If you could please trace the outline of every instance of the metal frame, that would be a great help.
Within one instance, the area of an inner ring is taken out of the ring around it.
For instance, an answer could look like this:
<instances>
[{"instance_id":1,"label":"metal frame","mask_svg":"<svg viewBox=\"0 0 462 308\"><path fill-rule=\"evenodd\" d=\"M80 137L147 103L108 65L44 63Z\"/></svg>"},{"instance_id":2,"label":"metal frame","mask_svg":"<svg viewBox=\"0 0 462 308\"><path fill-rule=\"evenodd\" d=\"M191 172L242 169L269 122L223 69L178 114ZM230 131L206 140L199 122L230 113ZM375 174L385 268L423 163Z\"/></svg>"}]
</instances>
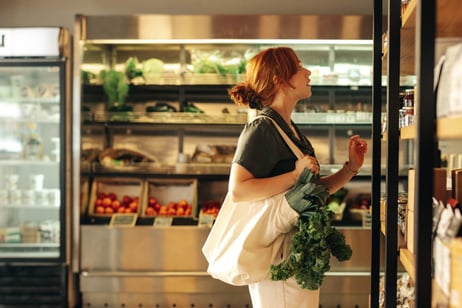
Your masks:
<instances>
[{"instance_id":1,"label":"metal frame","mask_svg":"<svg viewBox=\"0 0 462 308\"><path fill-rule=\"evenodd\" d=\"M380 231L380 212L381 184L382 180L381 175L381 139L382 129L381 125L382 115L382 41L382 0L374 0L373 38L373 87L372 91L373 109L372 144L373 149L372 158L372 204L373 208L372 215L371 238L372 239L371 246L371 263L370 308L379 308L380 260Z\"/></svg>"},{"instance_id":2,"label":"metal frame","mask_svg":"<svg viewBox=\"0 0 462 308\"><path fill-rule=\"evenodd\" d=\"M432 256L432 239L431 235L432 217L433 168L437 163L436 151L437 153L435 96L433 83L434 77L436 10L436 0L418 0L416 10L416 26L415 63L417 79L417 92L419 99L419 111L416 121L415 167L416 171L415 196L415 223L414 227L415 241L415 307L424 308L431 308L432 296L432 268L431 264ZM387 171L386 175L387 213L385 247L386 251L385 282L385 307L396 307L397 281L397 214L399 131L398 126L400 61L401 2L390 0L388 4L388 59L387 68L388 72L387 101ZM382 55L380 51L381 36L377 27L381 19L382 13L379 8L382 4L382 0L374 0L374 62L374 106L378 105L377 89L381 86L378 82L380 72ZM380 233L376 231L380 226L378 215L376 210L373 217L372 238L371 295L371 307L378 307L378 298L379 264L373 260L380 248L377 244L380 238ZM374 139L373 200L376 205L380 174L380 170L376 165L379 160L380 146L375 136L378 132L378 111L374 108Z\"/></svg>"},{"instance_id":3,"label":"metal frame","mask_svg":"<svg viewBox=\"0 0 462 308\"><path fill-rule=\"evenodd\" d=\"M415 224L414 228L415 240L415 306L424 308L431 307L432 297L432 267L431 263L432 259L432 214L433 178L433 169L435 162L436 103L433 83L434 75L436 12L436 0L421 0L417 2L416 13L416 73L418 77L417 89L419 100L419 110L416 126L416 163L415 208Z\"/></svg>"}]
</instances>

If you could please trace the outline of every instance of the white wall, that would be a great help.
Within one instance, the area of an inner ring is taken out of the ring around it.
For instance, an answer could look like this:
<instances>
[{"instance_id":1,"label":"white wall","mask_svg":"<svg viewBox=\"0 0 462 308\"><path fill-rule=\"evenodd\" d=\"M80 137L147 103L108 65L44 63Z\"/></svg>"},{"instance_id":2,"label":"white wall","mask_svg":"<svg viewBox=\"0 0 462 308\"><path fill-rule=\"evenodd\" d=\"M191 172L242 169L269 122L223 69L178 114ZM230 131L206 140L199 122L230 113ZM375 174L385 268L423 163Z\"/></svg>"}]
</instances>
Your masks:
<instances>
[{"instance_id":1,"label":"white wall","mask_svg":"<svg viewBox=\"0 0 462 308\"><path fill-rule=\"evenodd\" d=\"M348 1L330 0L219 0L94 0L0 0L0 27L33 26L60 26L67 27L73 34L74 24L74 18L75 14L93 15L114 14L124 15L135 14L303 14L312 15L317 14L352 15L372 15L372 0L352 0Z\"/></svg>"}]
</instances>

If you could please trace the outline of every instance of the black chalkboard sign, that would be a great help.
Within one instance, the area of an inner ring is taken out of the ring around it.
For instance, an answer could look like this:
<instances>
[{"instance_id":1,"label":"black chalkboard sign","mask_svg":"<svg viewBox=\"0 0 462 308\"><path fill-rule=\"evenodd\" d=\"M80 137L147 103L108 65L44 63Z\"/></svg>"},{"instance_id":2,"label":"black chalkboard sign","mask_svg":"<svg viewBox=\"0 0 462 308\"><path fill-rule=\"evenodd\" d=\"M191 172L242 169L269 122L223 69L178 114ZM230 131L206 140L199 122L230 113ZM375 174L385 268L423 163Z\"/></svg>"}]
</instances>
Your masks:
<instances>
[{"instance_id":1,"label":"black chalkboard sign","mask_svg":"<svg viewBox=\"0 0 462 308\"><path fill-rule=\"evenodd\" d=\"M110 222L110 226L117 227L130 227L135 226L138 214L133 213L135 214L113 214Z\"/></svg>"}]
</instances>

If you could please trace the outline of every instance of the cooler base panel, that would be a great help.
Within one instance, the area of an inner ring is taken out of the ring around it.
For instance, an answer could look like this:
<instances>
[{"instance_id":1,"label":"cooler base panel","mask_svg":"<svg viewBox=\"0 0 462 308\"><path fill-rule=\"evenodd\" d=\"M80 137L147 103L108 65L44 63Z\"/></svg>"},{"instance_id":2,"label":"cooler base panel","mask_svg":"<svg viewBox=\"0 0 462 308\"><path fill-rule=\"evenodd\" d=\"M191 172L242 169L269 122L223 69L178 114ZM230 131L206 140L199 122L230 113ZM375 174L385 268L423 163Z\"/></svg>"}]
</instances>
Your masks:
<instances>
[{"instance_id":1,"label":"cooler base panel","mask_svg":"<svg viewBox=\"0 0 462 308\"><path fill-rule=\"evenodd\" d=\"M241 287L231 286L207 276L199 277L118 277L114 276L96 277L81 276L82 296L82 307L91 307L160 308L168 307L201 308L217 307L230 308L238 307L243 308L252 308L250 297L246 286ZM339 276L326 276L321 289L320 302L320 308L368 308L370 276L349 276L344 274Z\"/></svg>"},{"instance_id":2,"label":"cooler base panel","mask_svg":"<svg viewBox=\"0 0 462 308\"><path fill-rule=\"evenodd\" d=\"M204 308L211 307L216 308L221 307L225 308L232 307L251 308L250 297L244 292L239 296L228 294L186 294L178 293L154 294L120 293L115 294L105 293L89 293L83 295L83 307L103 307L148 308L160 308L173 307L178 308L183 307L188 308L192 307L197 308Z\"/></svg>"},{"instance_id":3,"label":"cooler base panel","mask_svg":"<svg viewBox=\"0 0 462 308\"><path fill-rule=\"evenodd\" d=\"M13 307L30 308L61 308L67 306L67 266L62 264L48 265L8 264L0 264L0 308L6 308Z\"/></svg>"}]
</instances>

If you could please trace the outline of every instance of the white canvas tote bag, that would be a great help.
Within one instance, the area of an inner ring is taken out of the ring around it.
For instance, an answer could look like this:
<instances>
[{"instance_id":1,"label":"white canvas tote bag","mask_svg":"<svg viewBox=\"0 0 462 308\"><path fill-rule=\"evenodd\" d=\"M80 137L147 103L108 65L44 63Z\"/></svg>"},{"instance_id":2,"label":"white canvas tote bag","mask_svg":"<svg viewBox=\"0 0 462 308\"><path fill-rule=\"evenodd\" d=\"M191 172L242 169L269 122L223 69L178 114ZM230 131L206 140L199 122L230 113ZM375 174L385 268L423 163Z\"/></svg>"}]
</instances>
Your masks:
<instances>
[{"instance_id":1,"label":"white canvas tote bag","mask_svg":"<svg viewBox=\"0 0 462 308\"><path fill-rule=\"evenodd\" d=\"M285 197L285 191L262 200L242 202L233 202L228 193L226 196L216 220L202 249L203 253L209 264L207 271L213 277L232 285L246 285L270 278L270 265L280 263L283 259L283 255L287 256L290 248L291 232L297 223L299 215L288 203ZM299 159L303 154L273 119L270 118L286 142Z\"/></svg>"}]
</instances>

